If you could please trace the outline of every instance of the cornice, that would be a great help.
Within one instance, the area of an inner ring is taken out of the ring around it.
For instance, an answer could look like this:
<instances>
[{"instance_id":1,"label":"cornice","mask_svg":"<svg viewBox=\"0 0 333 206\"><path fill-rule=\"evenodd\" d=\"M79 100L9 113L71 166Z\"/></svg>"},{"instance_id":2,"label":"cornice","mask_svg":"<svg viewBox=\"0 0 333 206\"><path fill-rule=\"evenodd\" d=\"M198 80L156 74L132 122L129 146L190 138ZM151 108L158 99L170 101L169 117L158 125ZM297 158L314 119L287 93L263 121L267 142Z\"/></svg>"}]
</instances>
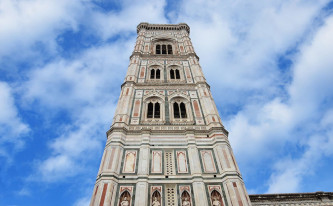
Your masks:
<instances>
[{"instance_id":1,"label":"cornice","mask_svg":"<svg viewBox=\"0 0 333 206\"><path fill-rule=\"evenodd\" d=\"M186 23L172 24L150 24L146 22L141 22L137 27L137 32L138 34L141 29L152 30L176 30L180 31L181 30L185 30L189 35L190 33L190 28Z\"/></svg>"},{"instance_id":2,"label":"cornice","mask_svg":"<svg viewBox=\"0 0 333 206\"><path fill-rule=\"evenodd\" d=\"M129 125L131 126L119 127L111 126L111 128L106 132L107 136L107 137L113 132L120 132L126 134L124 135L133 134L140 135L145 133L154 134L182 134L186 135L188 130L192 131L196 136L196 134L200 135L201 134L209 134L215 132L222 132L227 138L229 132L223 127L210 127L203 125L202 126L198 125ZM177 128L179 129L174 129Z\"/></svg>"},{"instance_id":3,"label":"cornice","mask_svg":"<svg viewBox=\"0 0 333 206\"><path fill-rule=\"evenodd\" d=\"M250 199L252 203L269 202L284 202L288 201L289 202L293 202L298 201L296 202L303 201L322 201L326 200L329 201L333 201L333 192L317 192L313 193L293 193L273 194L259 194L249 195Z\"/></svg>"},{"instance_id":4,"label":"cornice","mask_svg":"<svg viewBox=\"0 0 333 206\"><path fill-rule=\"evenodd\" d=\"M202 82L190 83L179 83L161 82L151 82L139 83L132 81L126 81L121 85L121 89L124 86L128 83L133 87L136 89L153 89L157 90L164 89L192 89L198 86L203 84L207 86L207 88L210 88L210 85L206 82L200 81Z\"/></svg>"},{"instance_id":5,"label":"cornice","mask_svg":"<svg viewBox=\"0 0 333 206\"><path fill-rule=\"evenodd\" d=\"M200 60L200 59L195 52L189 53L184 55L178 54L179 55L163 54L142 54L144 53L134 51L130 57L130 61L133 56L138 56L142 58L142 59L146 58L149 59L173 59L182 60L186 59L190 57L194 57Z\"/></svg>"}]
</instances>

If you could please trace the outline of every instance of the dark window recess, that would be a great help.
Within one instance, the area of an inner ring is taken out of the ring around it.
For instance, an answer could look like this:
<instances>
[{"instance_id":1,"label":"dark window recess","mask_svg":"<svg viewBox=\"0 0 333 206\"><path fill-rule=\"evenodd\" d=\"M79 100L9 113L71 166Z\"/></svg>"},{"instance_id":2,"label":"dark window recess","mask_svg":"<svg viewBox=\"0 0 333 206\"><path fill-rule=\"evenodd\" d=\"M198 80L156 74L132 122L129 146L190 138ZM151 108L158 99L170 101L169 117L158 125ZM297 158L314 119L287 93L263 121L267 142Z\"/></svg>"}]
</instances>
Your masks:
<instances>
[{"instance_id":1,"label":"dark window recess","mask_svg":"<svg viewBox=\"0 0 333 206\"><path fill-rule=\"evenodd\" d=\"M161 54L161 46L160 45L156 45L156 54Z\"/></svg>"},{"instance_id":2,"label":"dark window recess","mask_svg":"<svg viewBox=\"0 0 333 206\"><path fill-rule=\"evenodd\" d=\"M179 107L178 103L175 102L173 105L174 113L174 118L180 118Z\"/></svg>"},{"instance_id":3,"label":"dark window recess","mask_svg":"<svg viewBox=\"0 0 333 206\"><path fill-rule=\"evenodd\" d=\"M176 79L180 79L180 73L178 69L175 70L176 74Z\"/></svg>"},{"instance_id":4,"label":"dark window recess","mask_svg":"<svg viewBox=\"0 0 333 206\"><path fill-rule=\"evenodd\" d=\"M174 70L172 68L170 71L170 77L171 79L175 79L175 77Z\"/></svg>"},{"instance_id":5,"label":"dark window recess","mask_svg":"<svg viewBox=\"0 0 333 206\"><path fill-rule=\"evenodd\" d=\"M180 103L181 117L183 118L187 118L186 110L185 105L183 102L181 103Z\"/></svg>"},{"instance_id":6,"label":"dark window recess","mask_svg":"<svg viewBox=\"0 0 333 206\"><path fill-rule=\"evenodd\" d=\"M162 54L167 54L166 45L162 45Z\"/></svg>"},{"instance_id":7,"label":"dark window recess","mask_svg":"<svg viewBox=\"0 0 333 206\"><path fill-rule=\"evenodd\" d=\"M160 70L158 68L156 71L156 79L160 79Z\"/></svg>"},{"instance_id":8,"label":"dark window recess","mask_svg":"<svg viewBox=\"0 0 333 206\"><path fill-rule=\"evenodd\" d=\"M159 103L155 103L155 107L154 118L160 118L160 104Z\"/></svg>"},{"instance_id":9,"label":"dark window recess","mask_svg":"<svg viewBox=\"0 0 333 206\"><path fill-rule=\"evenodd\" d=\"M170 45L168 45L168 54L172 54L172 46Z\"/></svg>"},{"instance_id":10,"label":"dark window recess","mask_svg":"<svg viewBox=\"0 0 333 206\"><path fill-rule=\"evenodd\" d=\"M152 69L150 74L150 78L153 79L155 78L155 71L156 70Z\"/></svg>"},{"instance_id":11,"label":"dark window recess","mask_svg":"<svg viewBox=\"0 0 333 206\"><path fill-rule=\"evenodd\" d=\"M148 118L152 118L153 116L153 103L150 102L148 105L147 119Z\"/></svg>"}]
</instances>

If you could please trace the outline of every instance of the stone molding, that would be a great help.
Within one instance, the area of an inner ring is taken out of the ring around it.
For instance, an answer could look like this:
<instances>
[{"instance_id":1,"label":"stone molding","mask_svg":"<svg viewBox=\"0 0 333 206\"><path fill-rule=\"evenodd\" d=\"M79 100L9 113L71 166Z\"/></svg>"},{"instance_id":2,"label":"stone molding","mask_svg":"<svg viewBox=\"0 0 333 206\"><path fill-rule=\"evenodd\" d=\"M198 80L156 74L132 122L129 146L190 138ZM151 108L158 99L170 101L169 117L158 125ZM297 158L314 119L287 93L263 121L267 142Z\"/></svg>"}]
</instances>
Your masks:
<instances>
[{"instance_id":1,"label":"stone molding","mask_svg":"<svg viewBox=\"0 0 333 206\"><path fill-rule=\"evenodd\" d=\"M179 30L177 31L183 30L187 31L188 34L190 34L190 28L186 23L172 24L150 24L145 22L141 22L137 27L137 32L138 34L141 29L152 30Z\"/></svg>"}]
</instances>

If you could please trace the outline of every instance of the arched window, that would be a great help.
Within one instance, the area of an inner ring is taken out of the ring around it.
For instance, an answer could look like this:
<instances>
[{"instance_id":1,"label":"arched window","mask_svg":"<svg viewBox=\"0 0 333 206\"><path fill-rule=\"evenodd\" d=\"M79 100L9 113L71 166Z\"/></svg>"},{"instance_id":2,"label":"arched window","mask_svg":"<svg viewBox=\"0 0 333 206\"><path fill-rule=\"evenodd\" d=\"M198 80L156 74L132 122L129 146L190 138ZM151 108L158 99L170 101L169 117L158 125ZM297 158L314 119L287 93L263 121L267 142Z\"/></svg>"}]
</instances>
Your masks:
<instances>
[{"instance_id":1,"label":"arched window","mask_svg":"<svg viewBox=\"0 0 333 206\"><path fill-rule=\"evenodd\" d=\"M180 103L174 102L173 105L174 114L174 118L187 118L186 107L184 103L182 102Z\"/></svg>"},{"instance_id":2,"label":"arched window","mask_svg":"<svg viewBox=\"0 0 333 206\"><path fill-rule=\"evenodd\" d=\"M158 69L156 69L156 79L160 79L160 70Z\"/></svg>"},{"instance_id":3,"label":"arched window","mask_svg":"<svg viewBox=\"0 0 333 206\"><path fill-rule=\"evenodd\" d=\"M152 69L151 70L150 78L153 79L155 78L155 71L156 70Z\"/></svg>"},{"instance_id":4,"label":"arched window","mask_svg":"<svg viewBox=\"0 0 333 206\"><path fill-rule=\"evenodd\" d=\"M157 103L155 103L154 118L160 118L160 105L157 101Z\"/></svg>"},{"instance_id":5,"label":"arched window","mask_svg":"<svg viewBox=\"0 0 333 206\"><path fill-rule=\"evenodd\" d=\"M156 45L156 54L161 54L161 46L160 45Z\"/></svg>"},{"instance_id":6,"label":"arched window","mask_svg":"<svg viewBox=\"0 0 333 206\"><path fill-rule=\"evenodd\" d=\"M168 54L172 54L172 46L170 45L166 46L168 47Z\"/></svg>"},{"instance_id":7,"label":"arched window","mask_svg":"<svg viewBox=\"0 0 333 206\"><path fill-rule=\"evenodd\" d=\"M179 106L177 102L176 101L173 105L174 113L174 118L180 118L180 115Z\"/></svg>"},{"instance_id":8,"label":"arched window","mask_svg":"<svg viewBox=\"0 0 333 206\"><path fill-rule=\"evenodd\" d=\"M173 69L171 69L170 72L170 77L171 79L175 79L175 74Z\"/></svg>"},{"instance_id":9,"label":"arched window","mask_svg":"<svg viewBox=\"0 0 333 206\"><path fill-rule=\"evenodd\" d=\"M147 118L160 118L160 113L161 113L160 109L160 105L157 101L156 103L149 102L147 108Z\"/></svg>"},{"instance_id":10,"label":"arched window","mask_svg":"<svg viewBox=\"0 0 333 206\"><path fill-rule=\"evenodd\" d=\"M180 79L180 73L178 69L175 70L176 75L176 79Z\"/></svg>"},{"instance_id":11,"label":"arched window","mask_svg":"<svg viewBox=\"0 0 333 206\"><path fill-rule=\"evenodd\" d=\"M186 109L185 105L182 101L180 104L181 118L187 118Z\"/></svg>"},{"instance_id":12,"label":"arched window","mask_svg":"<svg viewBox=\"0 0 333 206\"><path fill-rule=\"evenodd\" d=\"M153 116L154 108L153 110L154 105L151 101L148 105L147 116L147 118L152 118Z\"/></svg>"},{"instance_id":13,"label":"arched window","mask_svg":"<svg viewBox=\"0 0 333 206\"><path fill-rule=\"evenodd\" d=\"M167 52L166 45L162 45L162 54L167 54Z\"/></svg>"}]
</instances>

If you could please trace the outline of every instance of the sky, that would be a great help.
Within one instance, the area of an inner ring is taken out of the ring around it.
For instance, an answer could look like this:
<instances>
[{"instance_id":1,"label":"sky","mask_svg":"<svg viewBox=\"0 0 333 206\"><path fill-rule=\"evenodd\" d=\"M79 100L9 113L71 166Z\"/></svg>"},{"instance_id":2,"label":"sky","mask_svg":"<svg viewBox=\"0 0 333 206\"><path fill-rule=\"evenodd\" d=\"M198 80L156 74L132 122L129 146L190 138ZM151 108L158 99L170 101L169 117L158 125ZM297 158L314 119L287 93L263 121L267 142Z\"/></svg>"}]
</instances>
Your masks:
<instances>
[{"instance_id":1,"label":"sky","mask_svg":"<svg viewBox=\"0 0 333 206\"><path fill-rule=\"evenodd\" d=\"M131 1L81 0L0 0L0 206L22 206L55 205L88 206L106 140L106 132L110 127L119 95L136 39L136 27L140 22L159 23L187 23L191 29L190 36L216 103L224 125L229 132L229 138L249 194L333 191L333 71L333 0L257 0L253 1L239 0L214 0L174 1L152 0Z\"/></svg>"}]
</instances>

